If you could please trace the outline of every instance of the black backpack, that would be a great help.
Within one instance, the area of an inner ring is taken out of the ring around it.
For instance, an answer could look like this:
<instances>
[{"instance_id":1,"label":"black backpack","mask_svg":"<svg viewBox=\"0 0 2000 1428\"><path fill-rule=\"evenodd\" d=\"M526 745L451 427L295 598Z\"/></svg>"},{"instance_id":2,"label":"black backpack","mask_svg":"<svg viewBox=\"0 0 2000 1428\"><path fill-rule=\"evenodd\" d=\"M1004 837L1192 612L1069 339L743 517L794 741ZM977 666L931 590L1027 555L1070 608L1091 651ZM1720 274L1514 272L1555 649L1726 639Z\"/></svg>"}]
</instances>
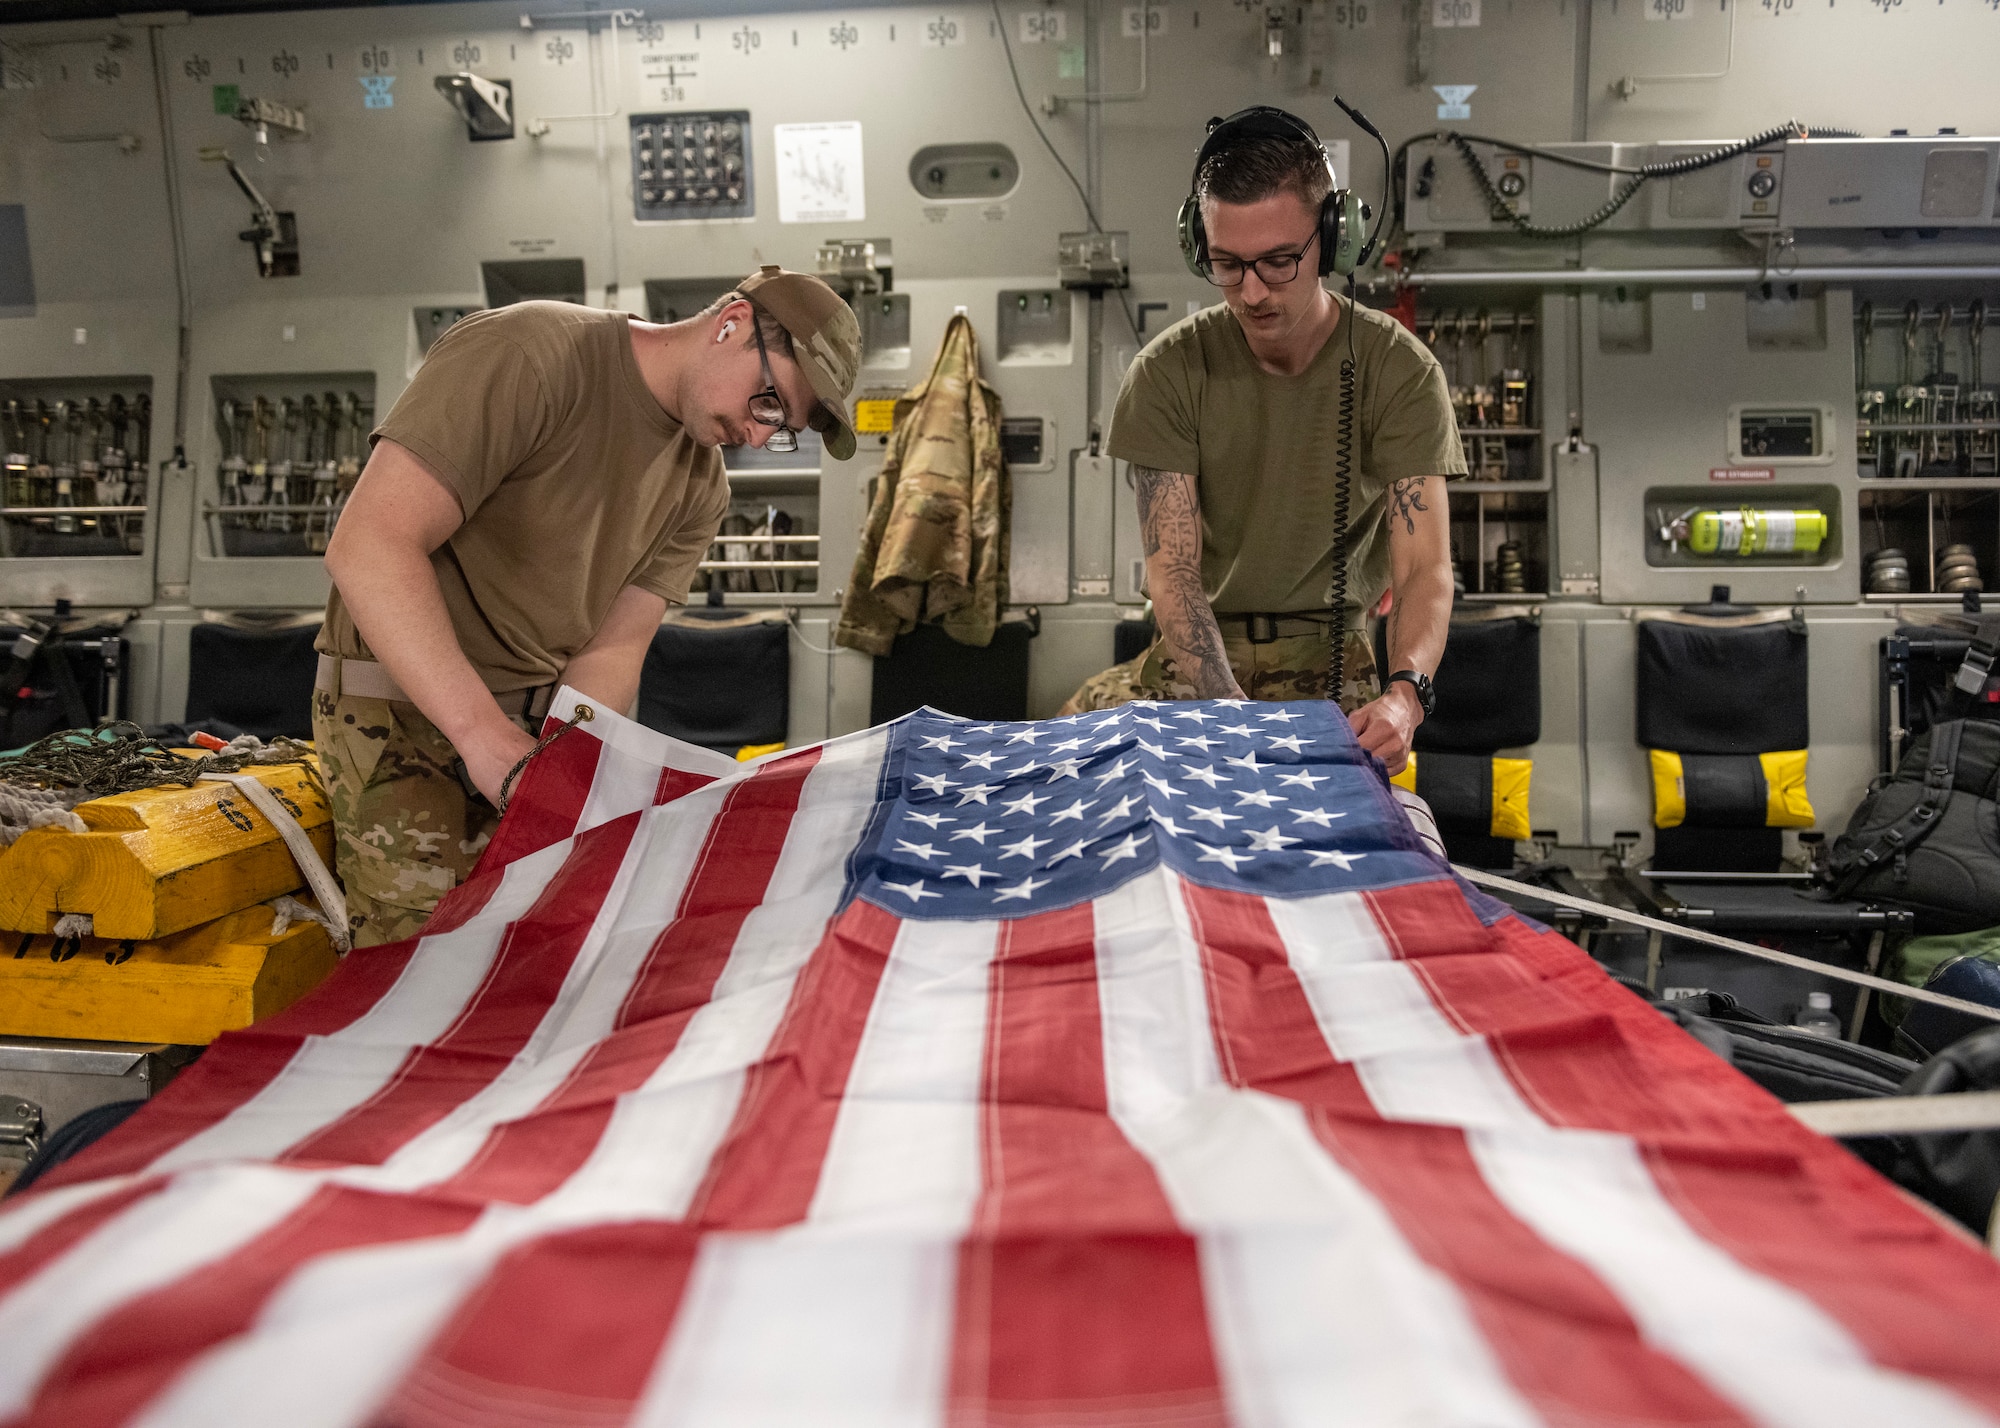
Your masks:
<instances>
[{"instance_id":1,"label":"black backpack","mask_svg":"<svg viewBox=\"0 0 2000 1428\"><path fill-rule=\"evenodd\" d=\"M2000 781L2000 723L1959 718L1939 722L1914 740L1893 775L1875 781L1831 850L1827 867L1827 889L1834 898L1855 897L1903 906L1915 912L1922 934L1970 931L2000 924L2000 812L1995 801Z\"/></svg>"}]
</instances>

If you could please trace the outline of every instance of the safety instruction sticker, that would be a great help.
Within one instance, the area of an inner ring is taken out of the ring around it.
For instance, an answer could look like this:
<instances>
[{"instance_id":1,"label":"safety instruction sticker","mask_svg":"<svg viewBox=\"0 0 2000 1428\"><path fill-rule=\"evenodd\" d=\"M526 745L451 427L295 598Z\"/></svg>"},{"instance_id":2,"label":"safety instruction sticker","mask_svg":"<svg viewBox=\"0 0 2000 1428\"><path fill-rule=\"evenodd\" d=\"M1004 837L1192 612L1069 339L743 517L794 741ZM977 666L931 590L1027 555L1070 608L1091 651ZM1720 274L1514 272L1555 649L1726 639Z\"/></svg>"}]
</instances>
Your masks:
<instances>
[{"instance_id":1,"label":"safety instruction sticker","mask_svg":"<svg viewBox=\"0 0 2000 1428\"><path fill-rule=\"evenodd\" d=\"M1725 468L1710 468L1709 477L1710 482L1734 483L1775 481L1776 477L1775 468L1724 467Z\"/></svg>"},{"instance_id":2,"label":"safety instruction sticker","mask_svg":"<svg viewBox=\"0 0 2000 1428\"><path fill-rule=\"evenodd\" d=\"M854 428L858 434L887 434L893 431L895 400L891 399L864 399L856 402Z\"/></svg>"},{"instance_id":3,"label":"safety instruction sticker","mask_svg":"<svg viewBox=\"0 0 2000 1428\"><path fill-rule=\"evenodd\" d=\"M854 121L774 125L780 219L781 223L825 223L857 221L866 218L861 123Z\"/></svg>"}]
</instances>

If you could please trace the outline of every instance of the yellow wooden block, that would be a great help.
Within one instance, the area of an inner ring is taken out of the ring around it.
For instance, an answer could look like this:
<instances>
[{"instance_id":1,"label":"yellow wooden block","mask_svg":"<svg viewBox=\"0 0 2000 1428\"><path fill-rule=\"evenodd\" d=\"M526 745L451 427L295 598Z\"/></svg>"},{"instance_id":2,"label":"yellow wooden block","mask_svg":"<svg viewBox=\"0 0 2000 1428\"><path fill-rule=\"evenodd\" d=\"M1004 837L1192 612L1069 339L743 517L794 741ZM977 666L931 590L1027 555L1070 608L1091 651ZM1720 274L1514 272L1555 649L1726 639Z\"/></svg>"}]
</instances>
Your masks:
<instances>
[{"instance_id":1,"label":"yellow wooden block","mask_svg":"<svg viewBox=\"0 0 2000 1428\"><path fill-rule=\"evenodd\" d=\"M233 785L200 782L191 788L172 786L110 796L80 804L74 810L90 830L82 834L55 828L32 829L0 854L0 929L47 934L65 913L91 914L97 936L114 940L161 938L302 887L304 880L280 835ZM299 764L255 766L245 770L270 787L304 828L323 858L332 862L333 832L330 811L315 775Z\"/></svg>"},{"instance_id":2,"label":"yellow wooden block","mask_svg":"<svg viewBox=\"0 0 2000 1428\"><path fill-rule=\"evenodd\" d=\"M296 923L274 938L272 910L261 904L161 940L123 941L103 938L61 939L39 934L0 935L0 1035L205 1045L221 1033L267 1018L295 1001L329 975L337 960L326 930L314 922Z\"/></svg>"}]
</instances>

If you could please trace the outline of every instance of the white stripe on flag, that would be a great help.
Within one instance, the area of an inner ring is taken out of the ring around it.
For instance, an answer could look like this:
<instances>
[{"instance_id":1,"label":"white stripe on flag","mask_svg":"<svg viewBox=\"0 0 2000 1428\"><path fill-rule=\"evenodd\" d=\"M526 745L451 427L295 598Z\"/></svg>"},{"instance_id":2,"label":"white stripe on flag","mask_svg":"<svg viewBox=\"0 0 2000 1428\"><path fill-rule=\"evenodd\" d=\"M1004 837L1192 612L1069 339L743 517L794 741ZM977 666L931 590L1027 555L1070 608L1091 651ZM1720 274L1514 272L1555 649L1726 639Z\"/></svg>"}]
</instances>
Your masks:
<instances>
[{"instance_id":1,"label":"white stripe on flag","mask_svg":"<svg viewBox=\"0 0 2000 1428\"><path fill-rule=\"evenodd\" d=\"M631 1420L632 1428L941 1428L954 1318L956 1240L834 1235L802 1228L764 1235L714 1235L704 1239L662 1363Z\"/></svg>"},{"instance_id":2,"label":"white stripe on flag","mask_svg":"<svg viewBox=\"0 0 2000 1428\"><path fill-rule=\"evenodd\" d=\"M217 1424L282 1425L286 1428L359 1428L408 1371L464 1295L476 1285L514 1238L504 1233L480 1233L491 1217L464 1234L366 1247L323 1256L302 1267L267 1302L252 1328L199 1358L132 1421L131 1428L213 1428ZM508 1228L520 1222L504 1215L497 1222Z\"/></svg>"},{"instance_id":3,"label":"white stripe on flag","mask_svg":"<svg viewBox=\"0 0 2000 1428\"><path fill-rule=\"evenodd\" d=\"M158 1172L217 1160L271 1158L336 1121L380 1091L414 1048L437 1040L457 1020L489 972L509 924L526 914L568 856L571 844L565 841L511 863L485 906L462 927L422 938L396 983L366 1013L335 1034L308 1038L280 1073L247 1102L158 1158L148 1169Z\"/></svg>"},{"instance_id":4,"label":"white stripe on flag","mask_svg":"<svg viewBox=\"0 0 2000 1428\"><path fill-rule=\"evenodd\" d=\"M1174 875L1159 868L1097 901L1097 950L1110 1114L1156 1169L1180 1220L1200 1237L1204 1287L1232 1416L1244 1428L1375 1428L1388 1422L1477 1424L1484 1428L1527 1428L1539 1421L1502 1372L1453 1284L1410 1249L1389 1214L1316 1142L1296 1104L1224 1085L1216 1068L1208 1011L1200 990L1200 960Z\"/></svg>"},{"instance_id":5,"label":"white stripe on flag","mask_svg":"<svg viewBox=\"0 0 2000 1428\"><path fill-rule=\"evenodd\" d=\"M1879 1367L1837 1322L1800 1293L1753 1271L1697 1234L1666 1199L1628 1138L1579 1130L1531 1132L1473 1131L1467 1137L1485 1181L1508 1208L1544 1239L1589 1266L1619 1296L1648 1342L1669 1353L1764 1422L1789 1428L1826 1428L1830 1425L1922 1424L1927 1428L1991 1428L1993 1420L1936 1384Z\"/></svg>"},{"instance_id":6,"label":"white stripe on flag","mask_svg":"<svg viewBox=\"0 0 2000 1428\"><path fill-rule=\"evenodd\" d=\"M80 1332L127 1300L170 1283L208 1263L222 1259L296 1210L318 1187L315 1179L268 1168L227 1167L186 1175L157 1195L137 1202L47 1264L0 1302L0 1342L5 1344L5 1371L0 1373L0 1421L25 1409L43 1377Z\"/></svg>"},{"instance_id":7,"label":"white stripe on flag","mask_svg":"<svg viewBox=\"0 0 2000 1428\"><path fill-rule=\"evenodd\" d=\"M600 743L600 753L590 790L573 833L578 834L628 813L651 806L664 768L700 773L715 778L728 778L742 772L744 767L731 757L667 736L624 717L602 717L609 713L599 702L565 685L552 701L547 717L566 723L580 703L589 703L600 716L580 728Z\"/></svg>"},{"instance_id":8,"label":"white stripe on flag","mask_svg":"<svg viewBox=\"0 0 2000 1428\"><path fill-rule=\"evenodd\" d=\"M810 1220L844 1230L952 1234L964 1229L981 1192L983 1174L980 1151L981 1094L990 969L997 945L998 922L903 922L882 977L843 1097L809 1214Z\"/></svg>"},{"instance_id":9,"label":"white stripe on flag","mask_svg":"<svg viewBox=\"0 0 2000 1428\"><path fill-rule=\"evenodd\" d=\"M763 902L748 915L709 1001L694 1014L674 1050L640 1089L623 1096L589 1161L537 1209L564 1220L625 1215L683 1217L736 1113L748 1067L761 1059L789 1004L797 977L817 947L844 894L844 864L873 812L887 732L875 730L829 744L809 775Z\"/></svg>"},{"instance_id":10,"label":"white stripe on flag","mask_svg":"<svg viewBox=\"0 0 2000 1428\"><path fill-rule=\"evenodd\" d=\"M1483 1037L1467 1035L1442 1014L1413 967L1394 958L1363 897L1346 893L1296 899L1265 899L1266 906L1323 1035L1334 1055L1353 1064L1372 1102L1386 1119L1464 1126L1539 1126L1543 1123L1496 1060Z\"/></svg>"},{"instance_id":11,"label":"white stripe on flag","mask_svg":"<svg viewBox=\"0 0 2000 1428\"><path fill-rule=\"evenodd\" d=\"M0 1213L0 1254L9 1253L56 1220L101 1198L126 1189L141 1177L125 1175L43 1191L29 1198L9 1202Z\"/></svg>"}]
</instances>

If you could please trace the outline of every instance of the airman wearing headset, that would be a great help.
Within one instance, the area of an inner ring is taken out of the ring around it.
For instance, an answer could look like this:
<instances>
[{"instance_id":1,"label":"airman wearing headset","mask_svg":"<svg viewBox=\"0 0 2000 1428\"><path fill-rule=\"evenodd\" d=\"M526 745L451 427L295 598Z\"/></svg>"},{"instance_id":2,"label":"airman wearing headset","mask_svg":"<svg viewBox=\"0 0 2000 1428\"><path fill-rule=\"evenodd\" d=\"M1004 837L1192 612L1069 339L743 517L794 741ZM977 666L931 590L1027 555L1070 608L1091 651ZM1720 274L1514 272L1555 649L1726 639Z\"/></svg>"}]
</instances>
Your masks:
<instances>
[{"instance_id":1,"label":"airman wearing headset","mask_svg":"<svg viewBox=\"0 0 2000 1428\"><path fill-rule=\"evenodd\" d=\"M1124 377L1107 441L1111 455L1131 463L1158 639L1144 655L1092 678L1070 699L1068 713L1143 698L1339 699L1364 746L1397 773L1432 702L1431 680L1444 647L1453 595L1445 480L1466 472L1446 382L1434 356L1400 324L1329 290L1319 279L1350 274L1365 256L1367 208L1337 184L1330 160L1310 125L1281 110L1260 106L1211 123L1181 218L1181 245L1190 267L1221 290L1222 302L1176 323L1145 347ZM1365 617L1393 591L1387 622L1388 683L1379 680Z\"/></svg>"}]
</instances>

